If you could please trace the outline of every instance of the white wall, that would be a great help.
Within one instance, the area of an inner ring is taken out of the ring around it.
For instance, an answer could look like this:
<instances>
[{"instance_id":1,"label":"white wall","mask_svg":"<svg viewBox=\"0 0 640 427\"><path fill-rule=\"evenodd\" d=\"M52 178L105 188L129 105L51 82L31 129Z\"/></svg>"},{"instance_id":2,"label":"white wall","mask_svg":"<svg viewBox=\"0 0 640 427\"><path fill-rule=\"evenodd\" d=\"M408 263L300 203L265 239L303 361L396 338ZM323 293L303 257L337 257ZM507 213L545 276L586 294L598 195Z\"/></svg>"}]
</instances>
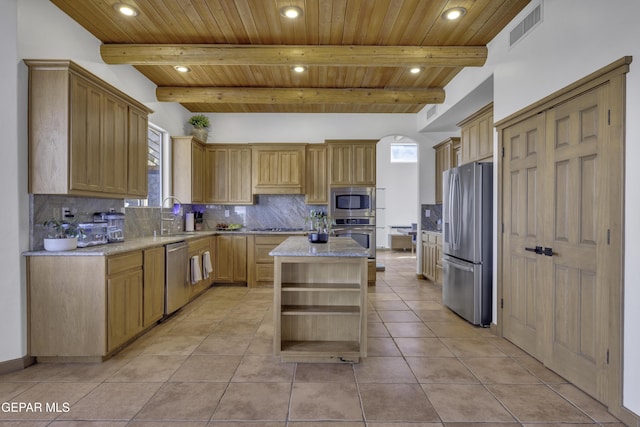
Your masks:
<instances>
[{"instance_id":1,"label":"white wall","mask_svg":"<svg viewBox=\"0 0 640 427\"><path fill-rule=\"evenodd\" d=\"M466 68L446 87L447 103L439 109L439 115L451 108L493 73L494 89L494 120L498 121L579 79L625 56L634 56L634 61L627 76L627 91L625 197L625 242L624 269L625 295L624 318L624 368L623 405L640 415L640 328L640 287L637 279L640 275L640 221L637 213L640 209L640 192L636 189L640 178L640 168L634 166L640 159L640 87L640 73L636 70L640 55L640 27L637 22L640 11L640 2L636 0L619 0L615 2L604 2L600 0L545 0L543 4L543 23L509 50L508 43L509 26L490 43L487 64L482 69ZM525 17L538 2L533 1L513 22ZM418 116L419 128L429 127L422 111Z\"/></svg>"},{"instance_id":2,"label":"white wall","mask_svg":"<svg viewBox=\"0 0 640 427\"><path fill-rule=\"evenodd\" d=\"M19 107L18 94L18 77L19 61L15 34L17 26L17 0L4 0L0 17L0 74L0 94L0 127L3 131L2 156L0 156L0 181L4 183L0 188L0 198L3 202L0 212L0 221L3 225L0 229L0 269L2 276L0 283L0 361L18 359L26 354L26 329L24 263L19 250L27 248L28 240L28 218L24 213L24 209L27 205L26 186L26 169L18 166L26 163L26 150L18 143L18 115L24 116L25 111Z\"/></svg>"}]
</instances>

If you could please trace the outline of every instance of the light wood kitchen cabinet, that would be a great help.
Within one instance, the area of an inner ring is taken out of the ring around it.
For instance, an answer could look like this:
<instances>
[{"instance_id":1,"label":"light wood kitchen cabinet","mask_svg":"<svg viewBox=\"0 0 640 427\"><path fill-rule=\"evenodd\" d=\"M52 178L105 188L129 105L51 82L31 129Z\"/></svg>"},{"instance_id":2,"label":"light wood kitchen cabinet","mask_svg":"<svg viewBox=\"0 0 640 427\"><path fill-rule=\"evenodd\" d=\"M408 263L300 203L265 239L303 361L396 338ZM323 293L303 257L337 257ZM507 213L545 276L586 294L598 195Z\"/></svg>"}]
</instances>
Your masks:
<instances>
[{"instance_id":1,"label":"light wood kitchen cabinet","mask_svg":"<svg viewBox=\"0 0 640 427\"><path fill-rule=\"evenodd\" d=\"M329 186L375 186L376 182L376 140L328 140L327 142L329 165Z\"/></svg>"},{"instance_id":2,"label":"light wood kitchen cabinet","mask_svg":"<svg viewBox=\"0 0 640 427\"><path fill-rule=\"evenodd\" d=\"M42 60L24 60L29 67L29 192L35 194L57 194L100 197L143 197L148 189L140 190L136 182L141 175L147 173L146 163L142 164L138 158L129 156L130 144L141 144L139 140L131 141L130 124L131 112L136 111L139 116L149 115L151 110L70 61ZM129 176L135 184L129 185ZM136 187L135 191L129 192L131 187ZM146 152L146 136L144 142Z\"/></svg>"},{"instance_id":3,"label":"light wood kitchen cabinet","mask_svg":"<svg viewBox=\"0 0 640 427\"><path fill-rule=\"evenodd\" d=\"M143 250L143 326L147 327L153 324L162 318L164 311L165 283L165 250L163 246Z\"/></svg>"},{"instance_id":4,"label":"light wood kitchen cabinet","mask_svg":"<svg viewBox=\"0 0 640 427\"><path fill-rule=\"evenodd\" d=\"M425 278L438 284L442 284L442 234L439 232L422 232L422 274Z\"/></svg>"},{"instance_id":5,"label":"light wood kitchen cabinet","mask_svg":"<svg viewBox=\"0 0 640 427\"><path fill-rule=\"evenodd\" d=\"M192 299L196 297L213 284L213 272L210 273L209 277L205 277L204 262L205 253L208 253L211 261L212 267L214 262L213 251L211 245L212 238L208 236L188 241L188 256L191 263L192 257L196 257L195 261L198 263L200 270L202 276L200 280L194 283L190 272L190 281L191 287L190 298Z\"/></svg>"},{"instance_id":6,"label":"light wood kitchen cabinet","mask_svg":"<svg viewBox=\"0 0 640 427\"><path fill-rule=\"evenodd\" d=\"M328 204L328 200L327 153L327 148L325 144L309 144L306 148L306 165L305 200L305 204L313 204L324 205Z\"/></svg>"},{"instance_id":7,"label":"light wood kitchen cabinet","mask_svg":"<svg viewBox=\"0 0 640 427\"><path fill-rule=\"evenodd\" d=\"M454 153L454 147L459 147L460 145L460 138L451 137L433 147L435 151L435 203L438 204L443 202L443 195L442 193L443 189L442 172L451 168L457 166L457 159L456 157L457 153Z\"/></svg>"},{"instance_id":8,"label":"light wood kitchen cabinet","mask_svg":"<svg viewBox=\"0 0 640 427\"><path fill-rule=\"evenodd\" d=\"M272 235L253 235L247 236L247 245L248 287L272 287L274 278L274 259L268 253L292 235L276 234Z\"/></svg>"},{"instance_id":9,"label":"light wood kitchen cabinet","mask_svg":"<svg viewBox=\"0 0 640 427\"><path fill-rule=\"evenodd\" d=\"M243 235L216 235L214 278L214 282L247 282L247 236Z\"/></svg>"},{"instance_id":10,"label":"light wood kitchen cabinet","mask_svg":"<svg viewBox=\"0 0 640 427\"><path fill-rule=\"evenodd\" d=\"M110 257L107 260L107 351L110 352L116 349L143 330L143 256L141 251Z\"/></svg>"},{"instance_id":11,"label":"light wood kitchen cabinet","mask_svg":"<svg viewBox=\"0 0 640 427\"><path fill-rule=\"evenodd\" d=\"M173 195L179 199L182 203L205 203L204 195L205 177L205 144L193 136L176 136L172 138L172 181Z\"/></svg>"},{"instance_id":12,"label":"light wood kitchen cabinet","mask_svg":"<svg viewBox=\"0 0 640 427\"><path fill-rule=\"evenodd\" d=\"M254 204L254 199L252 191L251 169L251 148L246 145L229 145L207 144L205 152L205 203L243 205Z\"/></svg>"},{"instance_id":13,"label":"light wood kitchen cabinet","mask_svg":"<svg viewBox=\"0 0 640 427\"><path fill-rule=\"evenodd\" d=\"M303 194L305 185L305 144L253 144L252 148L252 172L253 194Z\"/></svg>"},{"instance_id":14,"label":"light wood kitchen cabinet","mask_svg":"<svg viewBox=\"0 0 640 427\"><path fill-rule=\"evenodd\" d=\"M493 137L494 133L493 126L493 104L492 102L458 124L461 129L461 163L464 164L476 161L492 161L493 153Z\"/></svg>"},{"instance_id":15,"label":"light wood kitchen cabinet","mask_svg":"<svg viewBox=\"0 0 640 427\"><path fill-rule=\"evenodd\" d=\"M367 354L367 259L352 257L305 257L275 256L274 267L275 271L274 294L274 354L284 362L342 363L347 362L356 363Z\"/></svg>"},{"instance_id":16,"label":"light wood kitchen cabinet","mask_svg":"<svg viewBox=\"0 0 640 427\"><path fill-rule=\"evenodd\" d=\"M164 246L106 256L54 256L27 256L30 332L30 354L40 361L99 361L109 356L152 326L162 317L164 309Z\"/></svg>"},{"instance_id":17,"label":"light wood kitchen cabinet","mask_svg":"<svg viewBox=\"0 0 640 427\"><path fill-rule=\"evenodd\" d=\"M128 188L127 193L131 196L137 196L141 198L146 198L148 194L148 160L149 156L148 147L148 113L133 107L128 108L128 163L127 184Z\"/></svg>"}]
</instances>

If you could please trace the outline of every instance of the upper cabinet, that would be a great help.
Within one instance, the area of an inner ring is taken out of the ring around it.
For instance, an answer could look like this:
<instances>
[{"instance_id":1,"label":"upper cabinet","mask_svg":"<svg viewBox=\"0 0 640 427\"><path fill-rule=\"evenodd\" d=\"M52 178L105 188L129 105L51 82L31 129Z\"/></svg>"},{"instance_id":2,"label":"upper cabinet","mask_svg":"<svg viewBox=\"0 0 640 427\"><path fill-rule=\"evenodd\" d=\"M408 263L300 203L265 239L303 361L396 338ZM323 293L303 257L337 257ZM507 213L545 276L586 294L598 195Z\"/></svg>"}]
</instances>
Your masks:
<instances>
[{"instance_id":1,"label":"upper cabinet","mask_svg":"<svg viewBox=\"0 0 640 427\"><path fill-rule=\"evenodd\" d=\"M376 182L376 146L377 140L332 140L327 141L329 164L329 186L375 186Z\"/></svg>"},{"instance_id":2,"label":"upper cabinet","mask_svg":"<svg viewBox=\"0 0 640 427\"><path fill-rule=\"evenodd\" d=\"M493 103L490 103L457 125L461 128L461 154L462 164L478 161L491 161L493 156Z\"/></svg>"},{"instance_id":3,"label":"upper cabinet","mask_svg":"<svg viewBox=\"0 0 640 427\"><path fill-rule=\"evenodd\" d=\"M24 60L29 68L29 192L36 194L63 194L102 197L146 197L147 151L146 129L147 117L151 110L70 61L48 60ZM144 138L140 131L144 125Z\"/></svg>"},{"instance_id":4,"label":"upper cabinet","mask_svg":"<svg viewBox=\"0 0 640 427\"><path fill-rule=\"evenodd\" d=\"M252 189L251 148L244 144L230 144L226 145L212 144L207 144L205 151L205 203L244 205L253 204L254 200Z\"/></svg>"},{"instance_id":5,"label":"upper cabinet","mask_svg":"<svg viewBox=\"0 0 640 427\"><path fill-rule=\"evenodd\" d=\"M327 151L326 144L309 144L306 148L306 166L305 199L305 203L310 204L324 205L328 203L327 155Z\"/></svg>"},{"instance_id":6,"label":"upper cabinet","mask_svg":"<svg viewBox=\"0 0 640 427\"><path fill-rule=\"evenodd\" d=\"M460 138L452 137L433 147L435 151L435 203L438 204L443 202L443 189L442 172L458 165L458 160L457 155L460 151Z\"/></svg>"},{"instance_id":7,"label":"upper cabinet","mask_svg":"<svg viewBox=\"0 0 640 427\"><path fill-rule=\"evenodd\" d=\"M252 177L254 194L304 194L305 180L305 150L306 144L253 144L252 149Z\"/></svg>"},{"instance_id":8,"label":"upper cabinet","mask_svg":"<svg viewBox=\"0 0 640 427\"><path fill-rule=\"evenodd\" d=\"M204 197L205 175L204 169L205 161L205 144L197 138L189 136L172 137L172 181L173 195L179 199L182 203L205 203Z\"/></svg>"}]
</instances>

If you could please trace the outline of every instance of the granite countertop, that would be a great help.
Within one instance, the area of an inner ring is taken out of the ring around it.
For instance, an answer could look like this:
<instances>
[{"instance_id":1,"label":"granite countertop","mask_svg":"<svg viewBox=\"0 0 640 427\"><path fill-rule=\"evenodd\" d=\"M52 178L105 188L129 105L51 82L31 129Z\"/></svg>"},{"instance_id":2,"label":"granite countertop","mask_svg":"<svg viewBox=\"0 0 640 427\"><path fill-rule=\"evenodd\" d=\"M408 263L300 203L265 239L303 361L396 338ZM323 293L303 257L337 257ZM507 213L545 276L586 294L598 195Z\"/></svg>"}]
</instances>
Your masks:
<instances>
[{"instance_id":1,"label":"granite countertop","mask_svg":"<svg viewBox=\"0 0 640 427\"><path fill-rule=\"evenodd\" d=\"M368 251L354 240L348 237L330 237L328 243L310 243L306 237L300 236L295 236L287 239L282 243L271 251L268 255L275 256L315 257L369 257Z\"/></svg>"},{"instance_id":2,"label":"granite countertop","mask_svg":"<svg viewBox=\"0 0 640 427\"><path fill-rule=\"evenodd\" d=\"M68 251L53 252L44 250L28 251L22 253L23 256L108 256L116 254L162 246L173 243L192 240L203 237L210 236L231 234L236 235L271 235L278 234L297 235L304 236L308 231L289 231L285 232L271 231L252 231L240 229L239 230L227 231L222 230L208 231L185 232L168 235L144 237L139 238L127 239L123 242L119 243L112 243L75 249Z\"/></svg>"}]
</instances>

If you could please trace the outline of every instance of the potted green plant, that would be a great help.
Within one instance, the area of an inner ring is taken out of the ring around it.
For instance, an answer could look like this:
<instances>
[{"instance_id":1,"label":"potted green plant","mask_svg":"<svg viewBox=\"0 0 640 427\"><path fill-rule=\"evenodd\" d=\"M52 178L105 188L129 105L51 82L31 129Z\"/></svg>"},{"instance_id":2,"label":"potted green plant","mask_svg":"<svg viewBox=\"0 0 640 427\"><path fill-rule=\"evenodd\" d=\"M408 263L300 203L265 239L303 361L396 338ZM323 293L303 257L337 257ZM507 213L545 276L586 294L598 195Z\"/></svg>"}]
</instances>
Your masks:
<instances>
[{"instance_id":1,"label":"potted green plant","mask_svg":"<svg viewBox=\"0 0 640 427\"><path fill-rule=\"evenodd\" d=\"M196 137L205 142L207 141L208 137L208 129L210 125L210 122L208 117L202 114L192 116L189 120L189 124L193 125L192 131L192 135Z\"/></svg>"},{"instance_id":2,"label":"potted green plant","mask_svg":"<svg viewBox=\"0 0 640 427\"><path fill-rule=\"evenodd\" d=\"M324 243L328 242L329 236L329 224L330 226L329 218L326 212L322 210L311 210L308 217L305 220L305 224L310 223L311 227L308 237L309 242L314 243Z\"/></svg>"},{"instance_id":3,"label":"potted green plant","mask_svg":"<svg viewBox=\"0 0 640 427\"><path fill-rule=\"evenodd\" d=\"M82 230L80 229L75 221L62 220L54 218L50 218L42 224L47 228L47 236L44 240L44 248L48 251L64 251L74 249L77 247L77 238L82 235Z\"/></svg>"}]
</instances>

